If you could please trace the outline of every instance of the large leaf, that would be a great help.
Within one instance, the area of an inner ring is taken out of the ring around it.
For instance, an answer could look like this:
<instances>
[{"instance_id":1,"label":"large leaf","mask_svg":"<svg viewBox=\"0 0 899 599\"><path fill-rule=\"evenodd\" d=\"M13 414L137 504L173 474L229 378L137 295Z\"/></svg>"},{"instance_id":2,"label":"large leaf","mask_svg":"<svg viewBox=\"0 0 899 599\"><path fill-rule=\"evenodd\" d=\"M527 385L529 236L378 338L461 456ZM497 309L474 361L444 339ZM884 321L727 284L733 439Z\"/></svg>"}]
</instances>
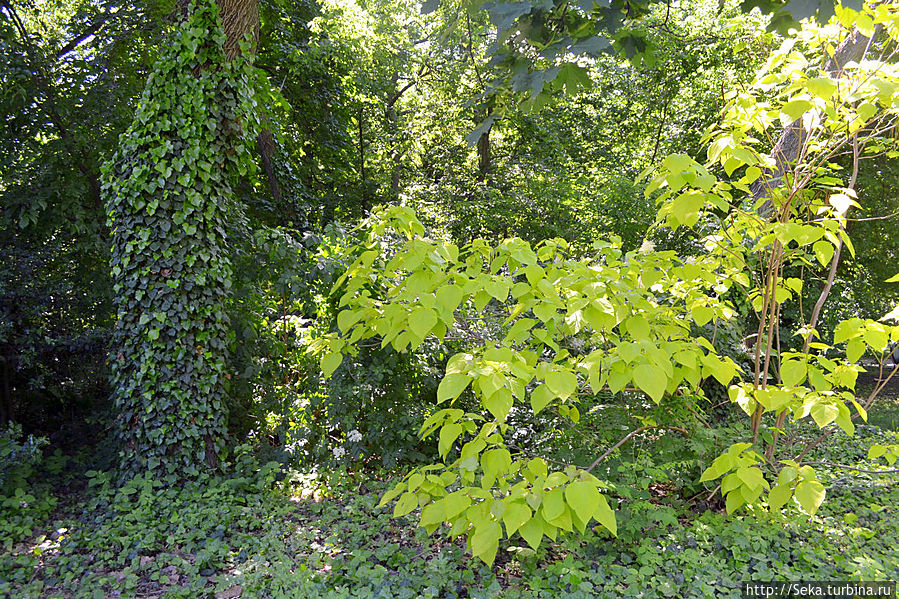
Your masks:
<instances>
[{"instance_id":1,"label":"large leaf","mask_svg":"<svg viewBox=\"0 0 899 599\"><path fill-rule=\"evenodd\" d=\"M333 373L340 365L343 359L342 353L338 352L331 352L324 356L321 361L321 368L325 377L330 377Z\"/></svg>"},{"instance_id":2,"label":"large leaf","mask_svg":"<svg viewBox=\"0 0 899 599\"><path fill-rule=\"evenodd\" d=\"M617 537L617 524L614 512L609 506L605 497L600 495L594 509L593 516L597 521L613 535Z\"/></svg>"},{"instance_id":3,"label":"large leaf","mask_svg":"<svg viewBox=\"0 0 899 599\"><path fill-rule=\"evenodd\" d=\"M543 501L542 506L544 518L549 521L553 520L561 516L565 509L564 496L562 488L556 488L546 493L543 497Z\"/></svg>"},{"instance_id":4,"label":"large leaf","mask_svg":"<svg viewBox=\"0 0 899 599\"><path fill-rule=\"evenodd\" d=\"M531 405L535 414L538 413L556 397L550 390L548 386L544 384L537 387L531 392Z\"/></svg>"},{"instance_id":5,"label":"large leaf","mask_svg":"<svg viewBox=\"0 0 899 599\"><path fill-rule=\"evenodd\" d=\"M536 550L539 546L541 542L543 534L543 523L536 514L534 516L519 527L518 532L526 541L532 549Z\"/></svg>"},{"instance_id":6,"label":"large leaf","mask_svg":"<svg viewBox=\"0 0 899 599\"><path fill-rule=\"evenodd\" d=\"M652 398L654 402L659 403L663 396L667 385L667 378L665 374L658 369L648 364L641 364L634 369L633 375L635 384Z\"/></svg>"},{"instance_id":7,"label":"large leaf","mask_svg":"<svg viewBox=\"0 0 899 599\"><path fill-rule=\"evenodd\" d=\"M825 496L825 488L819 481L802 481L796 487L795 496L805 511L811 515L814 515L823 501Z\"/></svg>"},{"instance_id":8,"label":"large leaf","mask_svg":"<svg viewBox=\"0 0 899 599\"><path fill-rule=\"evenodd\" d=\"M437 402L441 403L447 400L454 400L462 393L472 379L466 374L456 373L452 373L444 376L439 385L437 391Z\"/></svg>"},{"instance_id":9,"label":"large leaf","mask_svg":"<svg viewBox=\"0 0 899 599\"><path fill-rule=\"evenodd\" d=\"M545 379L546 385L555 395L564 399L574 393L577 387L577 378L573 373L565 371L552 371L547 374Z\"/></svg>"},{"instance_id":10,"label":"large leaf","mask_svg":"<svg viewBox=\"0 0 899 599\"><path fill-rule=\"evenodd\" d=\"M584 481L574 481L567 486L565 490L565 498L568 504L582 521L586 523L593 517L597 504L602 498L595 484Z\"/></svg>"},{"instance_id":11,"label":"large leaf","mask_svg":"<svg viewBox=\"0 0 899 599\"><path fill-rule=\"evenodd\" d=\"M792 493L792 486L788 484L779 484L774 487L771 490L768 497L769 508L773 511L777 511L781 509L791 497Z\"/></svg>"},{"instance_id":12,"label":"large leaf","mask_svg":"<svg viewBox=\"0 0 899 599\"><path fill-rule=\"evenodd\" d=\"M795 386L799 385L805 380L807 372L807 367L805 362L800 360L788 360L783 362L781 369L781 376L784 384L788 386Z\"/></svg>"},{"instance_id":13,"label":"large leaf","mask_svg":"<svg viewBox=\"0 0 899 599\"><path fill-rule=\"evenodd\" d=\"M471 539L471 550L473 555L480 558L489 565L493 563L498 546L498 542L502 535L502 530L499 522L491 520L480 524L476 526L475 531Z\"/></svg>"},{"instance_id":14,"label":"large leaf","mask_svg":"<svg viewBox=\"0 0 899 599\"><path fill-rule=\"evenodd\" d=\"M429 308L419 308L412 313L409 320L409 324L412 331L420 338L426 337L437 323L438 319L434 310Z\"/></svg>"},{"instance_id":15,"label":"large leaf","mask_svg":"<svg viewBox=\"0 0 899 599\"><path fill-rule=\"evenodd\" d=\"M523 500L516 500L508 503L505 508L502 518L505 525L507 534L509 537L522 527L527 522L532 518L532 514L531 510Z\"/></svg>"},{"instance_id":16,"label":"large leaf","mask_svg":"<svg viewBox=\"0 0 899 599\"><path fill-rule=\"evenodd\" d=\"M439 436L438 452L442 456L446 456L455 441L462 433L462 426L458 423L449 423L442 426Z\"/></svg>"},{"instance_id":17,"label":"large leaf","mask_svg":"<svg viewBox=\"0 0 899 599\"><path fill-rule=\"evenodd\" d=\"M463 296L463 292L462 288L455 284L451 284L440 287L436 293L436 297L437 305L446 310L453 312L459 305Z\"/></svg>"},{"instance_id":18,"label":"large leaf","mask_svg":"<svg viewBox=\"0 0 899 599\"><path fill-rule=\"evenodd\" d=\"M533 7L532 2L508 2L504 3L493 4L487 7L487 11L491 21L498 31L500 35L512 26L516 19L521 16L530 13Z\"/></svg>"}]
</instances>

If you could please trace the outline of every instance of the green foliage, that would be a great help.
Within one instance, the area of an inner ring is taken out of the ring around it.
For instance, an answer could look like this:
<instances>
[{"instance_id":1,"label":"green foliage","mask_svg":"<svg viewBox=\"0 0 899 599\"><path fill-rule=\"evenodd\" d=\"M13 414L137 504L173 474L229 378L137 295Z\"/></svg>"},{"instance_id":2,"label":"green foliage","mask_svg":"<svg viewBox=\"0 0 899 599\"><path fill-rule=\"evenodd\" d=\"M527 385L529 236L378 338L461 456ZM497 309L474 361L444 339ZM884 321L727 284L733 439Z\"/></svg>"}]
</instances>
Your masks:
<instances>
[{"instance_id":1,"label":"green foliage","mask_svg":"<svg viewBox=\"0 0 899 599\"><path fill-rule=\"evenodd\" d=\"M333 224L321 235L309 236L299 243L291 230L258 228L235 262L237 278L234 300L237 311L231 322L237 339L231 361L232 433L258 441L260 455L295 466L312 463L346 465L377 460L390 468L402 461L418 461L431 450L413 431L426 413L446 349L434 342L410 356L372 347L364 349L354 360L347 360L332 379L322 380L317 361L306 353L307 343L336 328L334 302L326 292L346 267L346 247L355 240Z\"/></svg>"},{"instance_id":2,"label":"green foliage","mask_svg":"<svg viewBox=\"0 0 899 599\"><path fill-rule=\"evenodd\" d=\"M0 549L8 551L13 543L17 543L33 534L35 528L41 526L57 503L56 498L51 495L44 486L33 486L30 480L42 458L42 448L48 443L45 437L36 438L32 435L23 436L21 426L11 423L0 430Z\"/></svg>"},{"instance_id":3,"label":"green foliage","mask_svg":"<svg viewBox=\"0 0 899 599\"><path fill-rule=\"evenodd\" d=\"M146 64L152 60L163 29L142 10L145 4L104 0L98 2L56 1L40 5L7 2L0 29L0 111L8 117L0 137L0 295L0 357L4 363L0 391L0 421L13 418L30 430L48 434L63 431L68 439L93 410L103 411L109 392L105 365L114 313L112 302L106 215L99 193L99 164L114 151L117 138L133 116L134 102L142 87Z\"/></svg>"},{"instance_id":4,"label":"green foliage","mask_svg":"<svg viewBox=\"0 0 899 599\"><path fill-rule=\"evenodd\" d=\"M528 404L535 415L550 405L576 425L581 415L569 399L589 384L590 391L637 389L658 404L671 395L701 395L700 379L712 376L729 388L730 400L751 417L752 443L737 443L708 467L699 482L721 478L728 511L757 503L769 489L768 504L776 512L792 497L812 515L823 501L824 489L811 466L784 459L781 468L770 463L776 440L766 432L767 458L752 450L765 412L776 415L776 435L789 418L796 421L810 416L821 429L834 422L849 435L855 431L849 405L864 419L867 411L853 396L859 359L867 350L878 352L899 337L899 328L860 318L842 322L835 331L834 344L846 343L846 360L808 354L809 347L827 351L832 346L813 340L817 315L797 333L808 340L802 351L785 351L770 332L780 318L778 307L801 295L803 280L783 275L782 266L796 263L828 265L843 243L855 253L843 226L847 209L855 204L854 176L846 188L826 167L828 160L852 138L857 162L860 144L885 143L874 131L860 142L858 136L870 119L890 119L899 85L888 68L873 60L867 72L847 77L852 103L829 77L811 77L789 43L772 56L753 88L731 100L720 124L709 133L708 166L680 153L667 156L646 192L661 190L658 221L672 228L706 226L714 232L701 239L706 252L683 259L647 248L624 255L614 242L596 241L592 257L576 259L562 239L549 240L534 247L515 237L493 246L478 238L460 250L454 243L429 239L409 208L392 208L372 216L369 236L357 250L358 256L335 286L344 310L337 316L341 334L313 343L327 377L341 364L342 352L373 337L401 352L419 347L426 338L445 339L467 307L486 319L502 320L503 333L483 337L448 360L436 401L454 403L469 387L479 406L475 411L449 407L435 412L421 426L423 438L437 432L441 464L416 469L382 500L398 499L393 513L400 517L421 506L421 525L431 532L448 522L451 536L466 535L470 552L491 564L501 538L519 533L533 549L562 530L581 530L593 519L615 535L617 522L590 470L572 466L551 474L542 458L516 459L506 446L510 415L518 402ZM805 123L819 140L792 167L788 191L766 182L768 195L749 210L732 210L734 190L747 193L766 168L782 168L752 146L751 127L787 126L813 109L818 117ZM742 376L733 360L718 356L712 343L691 329L734 317L735 311L724 295L731 289L743 289L760 320L753 375ZM891 23L889 12L879 8L863 15L842 9L838 16L845 25L860 23L870 35L875 23ZM826 47L826 36L809 26L802 39L813 49ZM766 221L758 217L764 201L775 203L779 216ZM398 251L384 246L382 239L397 233L407 240ZM712 171L719 163L728 178L745 166L743 179L722 180ZM763 89L768 97L778 87L777 103L757 101L753 89ZM775 352L778 360L777 384L768 383L770 359ZM779 479L773 489L760 466L771 467ZM761 273L754 274L755 256L762 255ZM712 224L716 212L728 214L718 226Z\"/></svg>"},{"instance_id":5,"label":"green foliage","mask_svg":"<svg viewBox=\"0 0 899 599\"><path fill-rule=\"evenodd\" d=\"M0 420L13 419L33 431L50 432L65 427L67 418L87 413L107 395L105 359L106 347L112 325L110 292L107 262L99 257L92 241L81 240L64 230L38 231L34 227L21 232L17 227L0 232L0 358L3 383L0 389ZM48 233L56 239L43 239Z\"/></svg>"},{"instance_id":6,"label":"green foliage","mask_svg":"<svg viewBox=\"0 0 899 599\"><path fill-rule=\"evenodd\" d=\"M650 0L611 2L552 0L529 0L518 2L484 2L480 0L468 0L465 6L471 14L485 10L496 30L496 43L490 48L498 76L491 86L501 111L510 104L517 104L527 109L539 108L547 103L554 93L564 90L569 94L578 89L591 86L585 63L601 55L611 53L624 57L636 65L651 66L656 61L657 43L641 25L661 2ZM770 28L785 31L807 17L814 16L824 25L834 14L834 2L830 0L810 0L806 2L783 2L779 0L744 0L740 6L745 13L756 7L771 15ZM860 11L862 4L860 0L847 0L844 5ZM491 115L480 127L489 127L496 117ZM664 14L666 24L670 16L670 5Z\"/></svg>"},{"instance_id":7,"label":"green foliage","mask_svg":"<svg viewBox=\"0 0 899 599\"><path fill-rule=\"evenodd\" d=\"M229 331L226 303L233 277L228 251L228 234L238 208L232 197L235 178L251 169L243 139L251 106L254 73L245 61L225 62L222 45L224 39L215 2L196 2L186 19L176 27L172 43L161 53L137 107L133 124L121 138L118 153L105 167L103 188L109 211L113 242L111 263L118 315L111 361L118 433L122 445L121 464L125 470L159 472L170 477L197 475L203 461L212 466L225 444L225 362Z\"/></svg>"},{"instance_id":8,"label":"green foliage","mask_svg":"<svg viewBox=\"0 0 899 599\"><path fill-rule=\"evenodd\" d=\"M32 466L41 458L41 448L47 444L47 440L33 435L24 436L20 425L10 423L0 430L0 488L15 488L21 486L30 475L32 471Z\"/></svg>"},{"instance_id":9,"label":"green foliage","mask_svg":"<svg viewBox=\"0 0 899 599\"><path fill-rule=\"evenodd\" d=\"M62 454L38 460L35 444L0 438L0 568L0 595L345 596L731 596L752 577L895 578L894 466L899 454L896 438L860 421L892 422L872 401L885 389L887 348L899 341L899 328L869 319L893 308L894 248L889 221L853 222L847 215L877 216L892 211L898 85L894 65L875 57L899 40L894 5L847 2L827 30L795 18L831 15L827 1L746 1L772 29L796 28L783 45L751 15L711 2L425 2L421 8L398 0L263 2L257 62L278 86L277 91L244 62L224 63L216 4L199 0L191 6L50 0L35 7L4 6L0 34L0 104L10 115L0 146L0 358L3 362L0 423L23 414L28 431L42 415L106 393L91 384L103 369L79 356L103 354L109 319L103 200L114 240L112 263L119 320L111 362L115 385L112 418L122 447L120 479L101 468L61 481ZM840 74L820 69L849 28L880 37ZM230 479L209 475L228 433L253 441L260 466L241 448ZM776 138L793 126L808 133L800 160L781 165L768 155ZM266 182L252 170L250 134L274 133L265 157ZM133 118L103 176L103 199L94 172ZM281 471L277 463L309 467L330 480ZM377 463L407 467L401 477L383 481ZM828 291L839 299L809 318L808 311ZM358 236L340 227L368 215ZM146 84L135 113L129 101Z\"/></svg>"},{"instance_id":10,"label":"green foliage","mask_svg":"<svg viewBox=\"0 0 899 599\"><path fill-rule=\"evenodd\" d=\"M451 356L436 401L453 403L470 385L484 415L455 408L438 409L421 426L425 437L439 430L439 452L446 464L421 468L384 498L400 497L395 513L399 516L423 505L422 525L432 532L443 520L453 523L451 535L467 534L471 551L491 563L504 529L509 538L518 531L534 549L545 535L553 539L559 530L583 530L592 518L614 534L616 527L613 513L599 492L599 479L575 467L549 474L545 460L513 460L502 438L510 431L507 421L517 399L537 414L549 405L576 425L581 415L570 399L587 383L595 395L608 386L614 393L635 386L657 404L669 393L697 394L701 376L713 376L726 385L737 373L733 362L717 357L706 340L703 349L690 337L689 319L701 312L709 318L730 318L732 310L706 293L720 283L711 264L681 263L671 253L623 254L614 243L596 242L594 256L576 260L563 240L548 241L534 249L520 239L510 239L493 248L478 239L461 251L453 244L420 237L424 230L408 209L394 208L373 216L370 235L356 260L335 287L343 292L338 323L343 334L312 346L321 352L323 372L328 376L341 362L340 351L349 344L377 336L398 351L418 347L430 334L442 339L456 323L456 310L471 307L477 315L487 313L505 322L498 337L479 339L471 350ZM398 251L386 253L379 240L392 229L407 239ZM385 274L386 294L372 288L375 273ZM446 459L459 441L459 459ZM660 295L654 289L678 290ZM446 488L458 484L462 487L450 493Z\"/></svg>"},{"instance_id":11,"label":"green foliage","mask_svg":"<svg viewBox=\"0 0 899 599\"><path fill-rule=\"evenodd\" d=\"M89 471L87 492L70 498L65 508L42 520L34 538L0 554L0 593L25 597L150 592L167 597L197 597L229 592L246 596L286 596L308 598L484 596L507 598L610 596L738 597L745 578L808 577L824 580L878 580L895 578L899 561L894 539L898 523L892 512L898 490L891 475L837 472L826 467L819 473L832 490L816 516L762 519L751 516L726 517L701 503L675 506L664 496L631 502L622 510L618 541L588 529L580 539L564 538L544 542L536 551L516 542L501 542L494 570L467 556L461 544L426 535L409 516L393 519L389 510L377 509L378 496L394 482L377 473L314 475L291 472L284 478L272 464L260 465L249 458L239 449L232 478L202 476L176 490L142 475L116 490L108 473ZM866 444L895 445L895 435L860 425L859 435L817 452L816 459L835 461L857 460L864 468Z\"/></svg>"}]
</instances>

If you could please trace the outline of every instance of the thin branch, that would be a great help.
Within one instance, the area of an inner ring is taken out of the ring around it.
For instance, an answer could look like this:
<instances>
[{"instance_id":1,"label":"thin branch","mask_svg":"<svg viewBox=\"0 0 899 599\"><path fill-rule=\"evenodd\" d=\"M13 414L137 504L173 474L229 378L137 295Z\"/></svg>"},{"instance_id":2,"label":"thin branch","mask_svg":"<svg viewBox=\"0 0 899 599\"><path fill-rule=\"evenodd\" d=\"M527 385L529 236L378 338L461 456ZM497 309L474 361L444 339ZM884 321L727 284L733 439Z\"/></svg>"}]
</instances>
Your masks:
<instances>
[{"instance_id":1,"label":"thin branch","mask_svg":"<svg viewBox=\"0 0 899 599\"><path fill-rule=\"evenodd\" d=\"M689 433L685 428L676 426L658 425L660 426L642 426L629 433L599 457L588 467L585 470L589 472L607 458L617 449L636 435L651 429L665 429L678 431L686 437L689 437Z\"/></svg>"},{"instance_id":2,"label":"thin branch","mask_svg":"<svg viewBox=\"0 0 899 599\"><path fill-rule=\"evenodd\" d=\"M877 470L872 470L862 469L850 466L822 461L813 461L811 462L803 462L802 465L822 465L860 472L870 474L899 474L899 469Z\"/></svg>"},{"instance_id":3,"label":"thin branch","mask_svg":"<svg viewBox=\"0 0 899 599\"><path fill-rule=\"evenodd\" d=\"M76 148L72 141L70 133L56 107L55 98L55 91L40 65L40 58L28 32L14 8L8 0L0 0L0 7L6 10L24 44L27 54L31 60L32 78L37 88L43 92L45 100L42 104L50 120L59 132L61 142L74 160L76 166L87 181L96 207L100 209L103 205L98 174L87 166L87 155L83 148Z\"/></svg>"},{"instance_id":4,"label":"thin branch","mask_svg":"<svg viewBox=\"0 0 899 599\"><path fill-rule=\"evenodd\" d=\"M82 32L59 49L56 54L56 60L60 59L73 50L90 37L96 35L106 23L111 15L107 13L103 15L97 20L92 23Z\"/></svg>"}]
</instances>

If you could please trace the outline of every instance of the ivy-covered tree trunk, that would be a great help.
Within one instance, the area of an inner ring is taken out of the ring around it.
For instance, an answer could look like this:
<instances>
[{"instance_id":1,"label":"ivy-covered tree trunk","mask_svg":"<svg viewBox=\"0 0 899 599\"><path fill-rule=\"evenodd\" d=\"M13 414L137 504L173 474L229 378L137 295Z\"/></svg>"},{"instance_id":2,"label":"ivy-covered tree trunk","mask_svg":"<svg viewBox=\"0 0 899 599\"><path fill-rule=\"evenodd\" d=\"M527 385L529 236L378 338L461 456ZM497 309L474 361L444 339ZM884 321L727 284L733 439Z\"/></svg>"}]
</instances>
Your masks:
<instances>
[{"instance_id":1,"label":"ivy-covered tree trunk","mask_svg":"<svg viewBox=\"0 0 899 599\"><path fill-rule=\"evenodd\" d=\"M112 364L112 380L121 452L120 466L127 471L149 471L173 477L198 474L204 464L213 468L224 445L226 426L225 385L229 325L226 309L232 273L227 242L228 221L234 209L233 182L250 167L241 121L251 98L243 63L226 56L226 40L216 3L211 0L193 0L171 43L163 49L140 99L132 125L121 138L117 154L104 168L103 194L107 204L113 245L111 262L118 313Z\"/></svg>"}]
</instances>

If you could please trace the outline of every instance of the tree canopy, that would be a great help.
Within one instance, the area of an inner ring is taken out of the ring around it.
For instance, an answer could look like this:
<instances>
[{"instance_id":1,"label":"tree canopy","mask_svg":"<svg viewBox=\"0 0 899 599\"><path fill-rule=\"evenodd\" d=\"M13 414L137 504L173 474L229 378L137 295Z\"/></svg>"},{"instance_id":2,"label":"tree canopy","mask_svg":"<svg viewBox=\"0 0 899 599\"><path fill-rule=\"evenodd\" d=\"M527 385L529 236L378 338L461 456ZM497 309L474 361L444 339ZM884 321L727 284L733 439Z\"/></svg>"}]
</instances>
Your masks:
<instances>
[{"instance_id":1,"label":"tree canopy","mask_svg":"<svg viewBox=\"0 0 899 599\"><path fill-rule=\"evenodd\" d=\"M222 0L158 1L0 0L0 97L7 125L0 135L0 375L0 499L21 523L48 518L56 498L35 513L24 498L43 459L92 446L89 501L125 504L157 492L172 510L204 484L226 505L240 489L298 491L299 480L326 472L368 481L402 527L412 522L493 568L505 566L507 552L546 551L566 537L619 549L637 541L641 517L694 523L704 511L781 526L819 522L843 472L894 479L899 443L887 422L896 401L899 336L895 223L899 185L899 10L892 3L824 0L581 0L425 0ZM37 532L22 523L15 543Z\"/></svg>"}]
</instances>

